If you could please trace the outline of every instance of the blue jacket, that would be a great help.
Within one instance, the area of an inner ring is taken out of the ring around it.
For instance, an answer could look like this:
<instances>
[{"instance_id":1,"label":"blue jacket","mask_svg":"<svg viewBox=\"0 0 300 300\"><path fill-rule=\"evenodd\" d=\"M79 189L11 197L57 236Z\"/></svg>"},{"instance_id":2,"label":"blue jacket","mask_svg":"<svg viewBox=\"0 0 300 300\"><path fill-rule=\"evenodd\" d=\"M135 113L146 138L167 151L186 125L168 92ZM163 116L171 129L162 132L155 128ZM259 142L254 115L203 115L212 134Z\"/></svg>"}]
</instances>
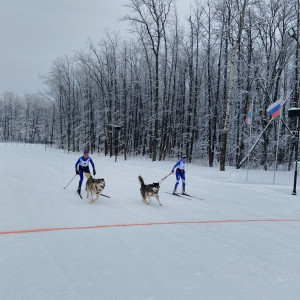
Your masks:
<instances>
[{"instance_id":1,"label":"blue jacket","mask_svg":"<svg viewBox=\"0 0 300 300\"><path fill-rule=\"evenodd\" d=\"M183 171L185 170L186 162L182 159L180 160L173 166L172 170L174 170L176 168L182 171Z\"/></svg>"},{"instance_id":2,"label":"blue jacket","mask_svg":"<svg viewBox=\"0 0 300 300\"><path fill-rule=\"evenodd\" d=\"M83 167L88 167L89 165L90 162L93 168L94 170L95 168L95 166L91 158L89 156L86 160L83 155L82 157L80 157L77 161L75 165L75 170L77 170L78 165L82 166Z\"/></svg>"}]
</instances>

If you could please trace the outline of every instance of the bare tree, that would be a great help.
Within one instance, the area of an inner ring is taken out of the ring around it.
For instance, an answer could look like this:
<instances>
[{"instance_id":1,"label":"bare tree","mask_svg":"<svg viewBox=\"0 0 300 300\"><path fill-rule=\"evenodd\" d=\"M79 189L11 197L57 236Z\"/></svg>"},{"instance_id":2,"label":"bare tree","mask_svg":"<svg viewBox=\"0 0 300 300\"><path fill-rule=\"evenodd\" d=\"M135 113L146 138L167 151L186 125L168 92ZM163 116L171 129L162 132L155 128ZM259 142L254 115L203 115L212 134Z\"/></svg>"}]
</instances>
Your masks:
<instances>
[{"instance_id":1,"label":"bare tree","mask_svg":"<svg viewBox=\"0 0 300 300\"><path fill-rule=\"evenodd\" d=\"M165 29L173 0L131 0L127 7L133 10L133 15L127 15L124 19L132 22L139 33L145 33L147 37L147 41L155 57L155 76L154 99L154 130L152 142L152 160L156 161L158 130L158 126L159 90L159 68L160 52L161 46L166 29Z\"/></svg>"},{"instance_id":2,"label":"bare tree","mask_svg":"<svg viewBox=\"0 0 300 300\"><path fill-rule=\"evenodd\" d=\"M225 122L223 132L221 149L220 158L220 171L225 171L226 152L228 135L230 120L231 112L232 98L234 83L234 75L235 71L236 55L241 41L242 33L244 26L245 13L246 9L249 4L250 0L236 0L236 5L235 9L237 10L238 16L238 28L236 37L234 43L231 60L231 69L230 73L229 86L227 102L227 107L226 111ZM231 0L228 3L228 9L232 9L232 5Z\"/></svg>"}]
</instances>

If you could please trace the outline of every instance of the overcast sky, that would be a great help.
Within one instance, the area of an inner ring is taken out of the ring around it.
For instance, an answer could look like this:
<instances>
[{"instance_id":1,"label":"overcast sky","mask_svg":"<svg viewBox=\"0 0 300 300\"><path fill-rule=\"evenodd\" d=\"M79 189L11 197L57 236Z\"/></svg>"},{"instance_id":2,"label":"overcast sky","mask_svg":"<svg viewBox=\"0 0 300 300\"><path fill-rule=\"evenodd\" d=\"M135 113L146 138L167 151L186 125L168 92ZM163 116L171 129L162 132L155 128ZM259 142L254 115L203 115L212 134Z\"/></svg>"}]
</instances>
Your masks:
<instances>
[{"instance_id":1,"label":"overcast sky","mask_svg":"<svg viewBox=\"0 0 300 300\"><path fill-rule=\"evenodd\" d=\"M13 92L20 97L27 93L42 91L44 87L40 75L47 74L50 70L52 62L58 57L73 54L86 46L89 38L95 43L101 41L105 36L105 29L119 32L121 37L129 35L128 31L129 25L118 20L129 11L124 6L129 0L0 0L0 96L7 91ZM189 11L190 4L195 2L192 0L176 0L179 15L183 18Z\"/></svg>"}]
</instances>

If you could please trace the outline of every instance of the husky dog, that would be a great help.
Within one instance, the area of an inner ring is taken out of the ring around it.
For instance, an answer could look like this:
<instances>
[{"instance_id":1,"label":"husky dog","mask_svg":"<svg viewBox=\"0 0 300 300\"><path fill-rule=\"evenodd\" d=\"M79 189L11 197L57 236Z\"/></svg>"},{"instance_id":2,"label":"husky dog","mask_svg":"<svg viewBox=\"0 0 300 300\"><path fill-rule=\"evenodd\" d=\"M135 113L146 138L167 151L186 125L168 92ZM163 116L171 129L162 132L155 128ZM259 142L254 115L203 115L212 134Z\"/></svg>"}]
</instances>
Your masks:
<instances>
[{"instance_id":1,"label":"husky dog","mask_svg":"<svg viewBox=\"0 0 300 300\"><path fill-rule=\"evenodd\" d=\"M159 191L160 186L158 182L153 184L145 185L143 178L140 176L138 176L139 181L141 185L140 191L144 202L149 205L151 202L151 197L153 197L154 196L158 202L160 206L162 206L161 202L160 202L158 193ZM148 197L148 202L147 200Z\"/></svg>"},{"instance_id":2,"label":"husky dog","mask_svg":"<svg viewBox=\"0 0 300 300\"><path fill-rule=\"evenodd\" d=\"M89 199L89 193L91 194L90 196L90 200L89 202L90 204L99 199L100 194L103 190L105 186L105 181L102 177L102 179L94 179L91 175L91 174L85 172L84 175L88 178L86 184L87 199L88 197ZM93 196L96 195L96 199L93 199Z\"/></svg>"}]
</instances>

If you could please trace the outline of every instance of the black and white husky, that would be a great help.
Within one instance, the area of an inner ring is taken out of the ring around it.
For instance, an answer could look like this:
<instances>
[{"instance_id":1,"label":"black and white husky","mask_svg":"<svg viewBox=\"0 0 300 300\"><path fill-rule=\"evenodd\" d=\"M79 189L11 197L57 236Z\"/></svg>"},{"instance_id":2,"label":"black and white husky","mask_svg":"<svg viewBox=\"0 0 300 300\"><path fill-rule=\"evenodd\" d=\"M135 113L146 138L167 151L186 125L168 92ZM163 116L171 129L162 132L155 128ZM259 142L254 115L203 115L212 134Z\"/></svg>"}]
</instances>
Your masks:
<instances>
[{"instance_id":1,"label":"black and white husky","mask_svg":"<svg viewBox=\"0 0 300 300\"><path fill-rule=\"evenodd\" d=\"M87 199L88 198L90 193L90 200L89 202L90 204L99 199L100 194L103 190L105 186L105 181L102 177L102 179L94 179L91 175L91 174L85 172L84 175L88 178L86 184ZM93 199L94 195L96 195L96 199Z\"/></svg>"},{"instance_id":2,"label":"black and white husky","mask_svg":"<svg viewBox=\"0 0 300 300\"><path fill-rule=\"evenodd\" d=\"M144 202L149 205L151 202L151 197L155 197L158 202L161 207L162 205L162 204L159 199L159 195L158 194L160 186L158 182L156 183L145 185L143 178L140 176L138 176L139 181L141 185L140 191ZM147 200L148 197L148 202Z\"/></svg>"}]
</instances>

